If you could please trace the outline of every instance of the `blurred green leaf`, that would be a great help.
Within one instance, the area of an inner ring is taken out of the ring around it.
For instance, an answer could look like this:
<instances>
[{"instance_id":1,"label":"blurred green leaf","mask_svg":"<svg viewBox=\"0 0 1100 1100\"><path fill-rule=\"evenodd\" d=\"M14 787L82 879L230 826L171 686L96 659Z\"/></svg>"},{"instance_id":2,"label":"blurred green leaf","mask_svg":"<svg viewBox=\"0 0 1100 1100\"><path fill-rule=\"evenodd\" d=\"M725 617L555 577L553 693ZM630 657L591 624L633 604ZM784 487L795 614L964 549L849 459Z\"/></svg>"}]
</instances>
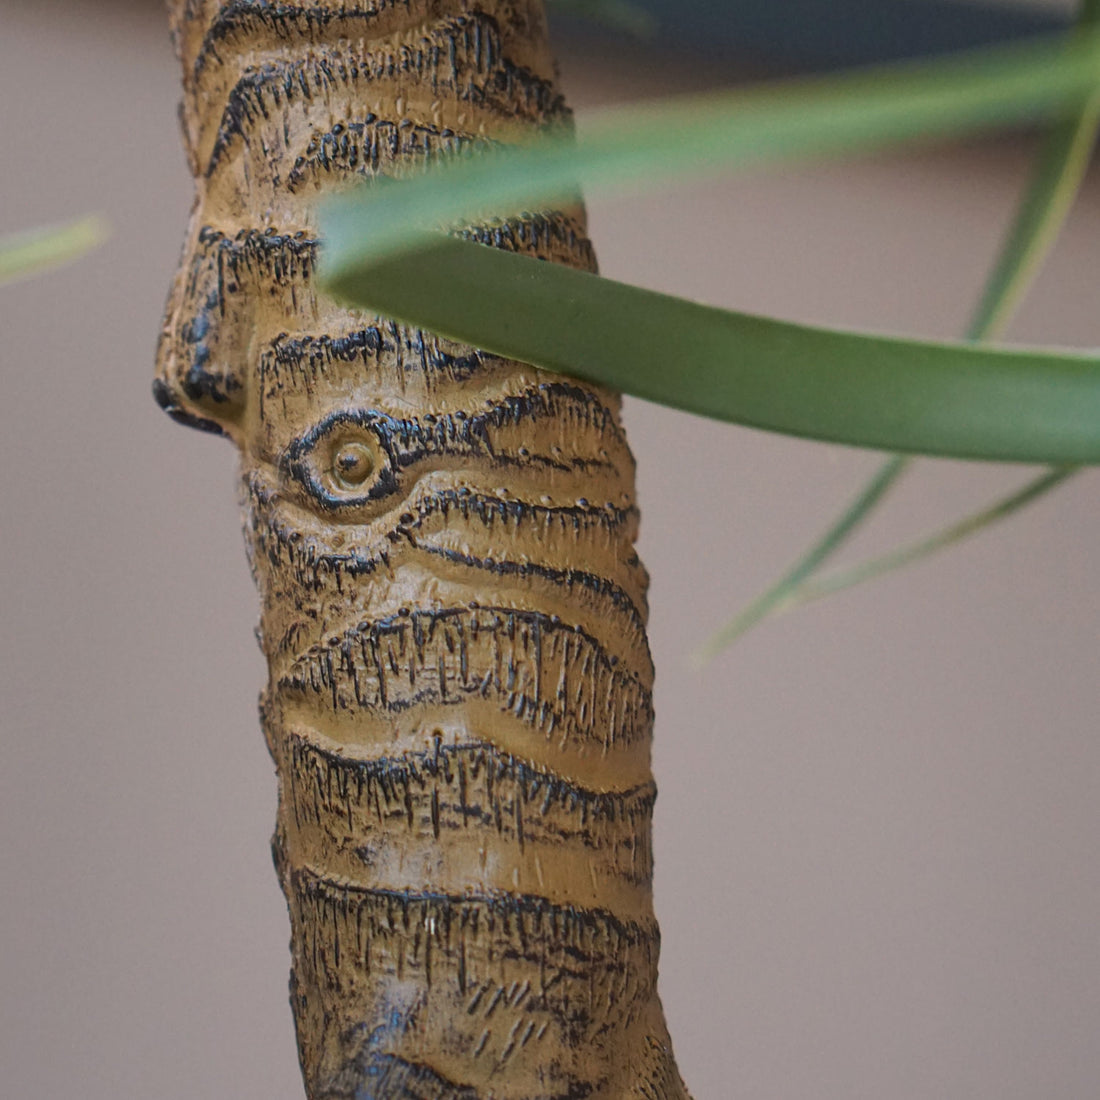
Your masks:
<instances>
[{"instance_id":1,"label":"blurred green leaf","mask_svg":"<svg viewBox=\"0 0 1100 1100\"><path fill-rule=\"evenodd\" d=\"M526 147L472 152L431 168L421 179L378 180L329 204L325 222L332 263L339 267L413 248L429 228L483 220L547 206L559 206L584 189L612 186L639 190L724 169L880 147L916 138L943 137L1069 113L1100 84L1100 31L1089 32L1025 45L978 51L943 60L885 66L842 76L787 81L757 89L676 98L648 105L609 111L587 125L576 143L568 133Z\"/></svg>"},{"instance_id":2,"label":"blurred green leaf","mask_svg":"<svg viewBox=\"0 0 1100 1100\"><path fill-rule=\"evenodd\" d=\"M93 215L62 225L32 229L0 238L0 284L28 276L42 270L70 262L100 244L107 237L107 224L100 216Z\"/></svg>"}]
</instances>

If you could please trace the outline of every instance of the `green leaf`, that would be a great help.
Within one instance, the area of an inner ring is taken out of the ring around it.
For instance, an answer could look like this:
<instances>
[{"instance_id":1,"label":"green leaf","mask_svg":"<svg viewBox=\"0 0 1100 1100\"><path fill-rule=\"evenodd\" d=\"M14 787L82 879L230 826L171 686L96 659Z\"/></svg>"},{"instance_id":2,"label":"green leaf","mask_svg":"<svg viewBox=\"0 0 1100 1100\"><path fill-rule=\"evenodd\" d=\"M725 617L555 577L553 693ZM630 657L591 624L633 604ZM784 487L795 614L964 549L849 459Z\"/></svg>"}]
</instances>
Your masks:
<instances>
[{"instance_id":1,"label":"green leaf","mask_svg":"<svg viewBox=\"0 0 1100 1100\"><path fill-rule=\"evenodd\" d=\"M520 154L500 154L496 163L464 164L390 192L381 189L369 210L344 206L328 223L347 277L356 268L355 250L364 248L363 231L372 238L367 247L380 256L416 245L426 272L439 255L425 246L424 224L473 219L475 211L502 212L569 194L577 180L590 187L626 181L636 188L656 185L676 174L698 174L732 164L755 163L876 146L911 137L952 133L1072 110L1097 85L1097 32L1078 35L1069 46L1047 43L1014 50L987 51L959 59L782 86L768 90L689 99L660 108L617 112L587 134L579 149L563 143ZM848 535L906 467L907 459L891 458L847 514L795 570L795 583L809 576ZM384 279L367 277L359 287L344 286L383 310ZM934 346L909 344L909 350L925 356L925 368L954 369ZM677 378L677 393L664 398L668 403L693 409L695 397L682 391ZM794 327L771 329L777 347L785 337L811 335ZM780 599L787 590L783 581L761 600ZM691 358L676 347L674 356L679 372ZM609 384L639 393L630 382L608 378ZM441 323L402 313L408 319L440 329ZM727 409L724 415L755 422L743 412ZM768 610L758 601L751 610L761 618ZM755 318L742 318L747 324L778 325ZM801 351L812 356L818 349L807 341ZM1024 459L1025 448L1014 447L1011 457ZM844 392L833 389L827 396L842 401ZM1003 270L1019 266L1023 252ZM666 332L657 333L662 348L667 342ZM788 359L797 359L796 348L788 348ZM962 453L995 455L971 448ZM1095 362L1084 368L1095 378ZM1057 415L1049 426L1058 435Z\"/></svg>"},{"instance_id":2,"label":"green leaf","mask_svg":"<svg viewBox=\"0 0 1100 1100\"><path fill-rule=\"evenodd\" d=\"M1054 469L1039 477L1022 491L933 535L874 560L819 580L814 577L821 565L865 522L894 483L910 466L913 460L896 455L886 460L843 514L778 582L756 599L700 649L699 659L709 659L768 617L878 577L946 549L1004 519L1054 489L1078 471L1074 467ZM1077 114L1056 124L1043 144L1031 179L986 285L967 332L972 340L986 340L1001 331L1044 263L1062 228L1088 168L1100 123L1100 94L1095 93L1084 101ZM1087 28L1100 23L1100 0L1083 0L1078 25Z\"/></svg>"},{"instance_id":3,"label":"green leaf","mask_svg":"<svg viewBox=\"0 0 1100 1100\"><path fill-rule=\"evenodd\" d=\"M327 264L327 286L341 298L460 341L686 411L736 423L845 444L957 457L1052 463L1100 463L1100 360L1091 356L872 337L787 323L713 308L438 234L422 251L367 264L357 257L371 252L368 237L334 251Z\"/></svg>"},{"instance_id":4,"label":"green leaf","mask_svg":"<svg viewBox=\"0 0 1100 1100\"><path fill-rule=\"evenodd\" d=\"M44 227L9 235L0 239L0 284L30 275L38 271L70 262L101 243L107 236L106 222L98 216L89 216L60 226Z\"/></svg>"},{"instance_id":5,"label":"green leaf","mask_svg":"<svg viewBox=\"0 0 1100 1100\"><path fill-rule=\"evenodd\" d=\"M335 264L343 268L352 259L379 258L414 246L428 227L471 222L569 201L581 186L589 190L611 186L639 190L728 168L875 148L917 138L944 137L1068 113L1100 84L1100 30L1025 45L977 51L944 60L879 67L846 75L788 81L756 89L677 98L645 106L611 110L587 125L576 143L569 134L547 138L528 147L474 153L437 166L418 180L376 180L362 193L331 202L325 221Z\"/></svg>"},{"instance_id":6,"label":"green leaf","mask_svg":"<svg viewBox=\"0 0 1100 1100\"><path fill-rule=\"evenodd\" d=\"M1059 234L1089 167L1100 121L1100 89L1095 89L1075 113L1058 122L1051 130L1038 157L1035 170L970 323L969 336L976 340L991 339L1001 331L1032 283ZM1081 28L1094 28L1100 21L1100 0L1085 0L1081 7L1080 24Z\"/></svg>"},{"instance_id":7,"label":"green leaf","mask_svg":"<svg viewBox=\"0 0 1100 1100\"><path fill-rule=\"evenodd\" d=\"M836 594L922 560L958 543L1004 520L1062 484L1079 470L1074 467L1055 467L1035 477L1021 488L981 510L930 535L863 563L822 576L815 575L815 571L825 555L812 567L794 579L794 571L762 595L702 647L695 656L700 663L708 661L764 619L783 614L822 598ZM875 486L884 492L883 479L890 471L888 463L864 492ZM849 528L842 533L842 539L850 532Z\"/></svg>"},{"instance_id":8,"label":"green leaf","mask_svg":"<svg viewBox=\"0 0 1100 1100\"><path fill-rule=\"evenodd\" d=\"M1054 467L1038 475L1019 489L981 510L936 532L881 556L843 570L810 579L789 594L776 610L785 611L855 586L926 558L963 540L1007 518L1062 484L1079 470L1073 467Z\"/></svg>"}]
</instances>

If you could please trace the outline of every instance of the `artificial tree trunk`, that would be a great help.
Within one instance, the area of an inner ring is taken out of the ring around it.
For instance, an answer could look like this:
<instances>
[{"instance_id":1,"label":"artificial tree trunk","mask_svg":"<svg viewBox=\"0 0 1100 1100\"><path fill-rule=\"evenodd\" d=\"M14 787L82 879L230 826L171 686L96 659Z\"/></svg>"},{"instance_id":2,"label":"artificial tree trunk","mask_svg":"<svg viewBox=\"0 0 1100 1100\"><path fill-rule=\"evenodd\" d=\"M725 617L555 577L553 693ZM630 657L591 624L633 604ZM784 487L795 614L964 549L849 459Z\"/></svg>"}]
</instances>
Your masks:
<instances>
[{"instance_id":1,"label":"artificial tree trunk","mask_svg":"<svg viewBox=\"0 0 1100 1100\"><path fill-rule=\"evenodd\" d=\"M246 541L263 604L259 637L271 670L260 713L280 782L274 857L291 915L292 1001L305 1084L312 1099L504 1100L684 1097L656 990L658 935L651 902L651 662L645 634L647 576L635 553L634 462L620 425L618 396L333 304L315 289L315 203L326 193L373 175L399 175L473 144L517 140L570 118L556 87L541 0L230 0L171 0L171 20L184 73L183 125L198 195L161 342L156 398L177 420L226 435L241 449ZM591 269L594 265L581 210L531 216L469 230L488 243Z\"/></svg>"}]
</instances>

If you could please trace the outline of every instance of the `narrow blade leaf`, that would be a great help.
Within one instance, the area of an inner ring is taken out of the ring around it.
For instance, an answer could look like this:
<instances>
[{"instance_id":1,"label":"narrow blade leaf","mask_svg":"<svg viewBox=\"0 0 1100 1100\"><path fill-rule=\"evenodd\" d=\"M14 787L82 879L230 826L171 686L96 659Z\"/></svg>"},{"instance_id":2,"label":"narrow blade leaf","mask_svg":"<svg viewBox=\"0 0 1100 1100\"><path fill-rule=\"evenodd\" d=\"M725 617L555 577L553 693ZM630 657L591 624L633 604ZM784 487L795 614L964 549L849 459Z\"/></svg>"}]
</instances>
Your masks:
<instances>
[{"instance_id":1,"label":"narrow blade leaf","mask_svg":"<svg viewBox=\"0 0 1100 1100\"><path fill-rule=\"evenodd\" d=\"M1087 170L1100 126L1100 94L1093 92L1074 114L1055 124L1042 147L1031 179L988 279L968 329L971 340L987 340L1001 332L1046 259L1063 226ZM1074 468L1053 468L1021 492L941 532L866 563L818 580L818 568L871 514L888 489L913 461L897 455L890 457L859 494L851 507L818 539L789 572L739 614L700 650L700 659L710 658L769 616L879 577L947 548L1014 513L1072 476ZM1088 29L1100 23L1100 0L1083 0L1077 26Z\"/></svg>"},{"instance_id":2,"label":"narrow blade leaf","mask_svg":"<svg viewBox=\"0 0 1100 1100\"><path fill-rule=\"evenodd\" d=\"M1052 127L1038 156L1034 172L987 282L969 327L970 338L978 340L994 338L1001 332L1036 276L1061 230L1090 164L1100 122L1100 87L1096 87L1077 109ZM1079 33L1094 31L1100 21L1100 0L1083 0L1078 21Z\"/></svg>"},{"instance_id":3,"label":"narrow blade leaf","mask_svg":"<svg viewBox=\"0 0 1100 1100\"><path fill-rule=\"evenodd\" d=\"M1006 519L1051 491L1080 471L1074 467L1054 467L1038 475L1021 488L981 510L930 535L881 556L846 569L811 578L793 592L776 610L785 611L850 588L929 557Z\"/></svg>"},{"instance_id":4,"label":"narrow blade leaf","mask_svg":"<svg viewBox=\"0 0 1100 1100\"><path fill-rule=\"evenodd\" d=\"M596 382L639 397L712 418L822 440L897 451L1009 461L1084 464L1100 462L1100 360L1088 355L988 348L863 335L804 326L714 308L439 234L422 251L368 264L354 258L371 252L369 239L345 244L327 264L328 286L343 299L498 354Z\"/></svg>"},{"instance_id":5,"label":"narrow blade leaf","mask_svg":"<svg viewBox=\"0 0 1100 1100\"><path fill-rule=\"evenodd\" d=\"M885 497L911 463L909 459L895 454L883 464L867 483L852 503L817 542L780 580L754 600L730 622L704 644L695 654L699 663L706 663L756 625L789 606L825 562L845 543L864 520Z\"/></svg>"},{"instance_id":6,"label":"narrow blade leaf","mask_svg":"<svg viewBox=\"0 0 1100 1100\"><path fill-rule=\"evenodd\" d=\"M101 243L107 236L106 224L100 216L89 216L63 225L38 228L0 238L0 284L30 275L38 271L70 262Z\"/></svg>"}]
</instances>

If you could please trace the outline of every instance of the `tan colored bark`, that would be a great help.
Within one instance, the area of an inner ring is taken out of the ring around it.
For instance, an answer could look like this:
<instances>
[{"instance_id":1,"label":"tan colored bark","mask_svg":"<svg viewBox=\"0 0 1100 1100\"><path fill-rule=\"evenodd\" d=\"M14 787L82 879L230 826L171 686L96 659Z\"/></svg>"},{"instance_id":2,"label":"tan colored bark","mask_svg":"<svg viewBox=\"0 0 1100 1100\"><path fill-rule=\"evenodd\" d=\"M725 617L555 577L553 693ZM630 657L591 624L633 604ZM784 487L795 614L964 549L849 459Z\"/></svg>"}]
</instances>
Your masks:
<instances>
[{"instance_id":1,"label":"tan colored bark","mask_svg":"<svg viewBox=\"0 0 1100 1100\"><path fill-rule=\"evenodd\" d=\"M185 78L182 118L198 196L160 347L156 398L178 419L228 435L241 449L246 538L262 602L260 638L271 672L260 709L281 785L274 855L292 917L292 1003L309 1097L449 1100L684 1099L656 991L658 939L651 898L651 663L645 635L647 577L635 554L634 462L620 426L618 396L332 304L314 290L314 203L323 193L375 174L399 174L474 142L519 140L541 127L567 125L538 0L340 0L300 2L176 0L169 5ZM595 266L580 212L538 215L473 231L492 244L590 268Z\"/></svg>"}]
</instances>

